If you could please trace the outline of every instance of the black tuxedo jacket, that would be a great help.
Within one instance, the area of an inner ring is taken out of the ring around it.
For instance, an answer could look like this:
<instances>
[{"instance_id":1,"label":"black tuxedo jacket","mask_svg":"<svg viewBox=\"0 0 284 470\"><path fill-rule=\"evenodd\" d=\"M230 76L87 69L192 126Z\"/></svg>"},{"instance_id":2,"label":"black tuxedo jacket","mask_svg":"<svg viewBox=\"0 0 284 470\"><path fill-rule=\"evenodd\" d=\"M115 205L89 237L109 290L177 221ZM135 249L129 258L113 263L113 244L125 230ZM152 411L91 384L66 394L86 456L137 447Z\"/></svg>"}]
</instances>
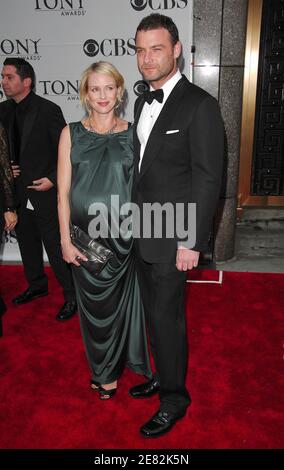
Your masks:
<instances>
[{"instance_id":1,"label":"black tuxedo jacket","mask_svg":"<svg viewBox=\"0 0 284 470\"><path fill-rule=\"evenodd\" d=\"M19 159L19 163L21 171L21 176L15 179L18 202L25 204L28 197L36 210L47 210L54 205L55 195L56 191L55 187L48 191L44 192L39 192L32 190L25 189L32 181L43 177L48 177L56 186L58 144L61 131L66 124L61 110L56 104L41 97L32 92L31 99L27 108L21 140L21 145ZM14 153L14 102L10 99L0 103L0 118L6 130L9 142L11 161L15 160Z\"/></svg>"},{"instance_id":2,"label":"black tuxedo jacket","mask_svg":"<svg viewBox=\"0 0 284 470\"><path fill-rule=\"evenodd\" d=\"M184 75L181 79L175 86L162 109L149 137L144 153L140 171L138 167L140 156L140 145L137 133L137 126L144 102L143 95L138 98L135 104L134 139L134 163L133 200L139 207L141 212L144 203L196 203L197 212L196 229L196 241L192 249L205 252L208 248L208 239L220 192L224 157L224 127L217 101L205 91L189 82ZM140 238L136 240L140 253L144 260L152 263L166 262L172 260L176 252L178 238L163 238ZM172 133L166 133L171 130L179 131ZM185 225L188 222L185 215Z\"/></svg>"}]
</instances>

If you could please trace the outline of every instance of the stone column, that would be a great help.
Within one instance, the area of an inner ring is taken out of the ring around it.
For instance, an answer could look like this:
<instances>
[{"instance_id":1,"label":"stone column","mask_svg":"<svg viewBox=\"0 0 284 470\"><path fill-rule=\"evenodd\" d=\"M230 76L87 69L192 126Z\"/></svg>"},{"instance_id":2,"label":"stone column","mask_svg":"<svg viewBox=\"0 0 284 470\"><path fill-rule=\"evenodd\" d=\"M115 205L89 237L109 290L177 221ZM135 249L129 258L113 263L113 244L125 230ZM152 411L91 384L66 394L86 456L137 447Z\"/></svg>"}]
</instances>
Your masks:
<instances>
[{"instance_id":1,"label":"stone column","mask_svg":"<svg viewBox=\"0 0 284 470\"><path fill-rule=\"evenodd\" d=\"M224 174L224 180L219 207L217 211L214 256L216 261L224 261L233 258L236 220L237 196L241 122L242 98L242 89L244 69L244 59L246 30L247 8L248 0L198 0L194 0L194 43L196 47L193 77L194 83L202 87L219 100L221 110L225 125L227 142L226 149L226 168Z\"/></svg>"}]
</instances>

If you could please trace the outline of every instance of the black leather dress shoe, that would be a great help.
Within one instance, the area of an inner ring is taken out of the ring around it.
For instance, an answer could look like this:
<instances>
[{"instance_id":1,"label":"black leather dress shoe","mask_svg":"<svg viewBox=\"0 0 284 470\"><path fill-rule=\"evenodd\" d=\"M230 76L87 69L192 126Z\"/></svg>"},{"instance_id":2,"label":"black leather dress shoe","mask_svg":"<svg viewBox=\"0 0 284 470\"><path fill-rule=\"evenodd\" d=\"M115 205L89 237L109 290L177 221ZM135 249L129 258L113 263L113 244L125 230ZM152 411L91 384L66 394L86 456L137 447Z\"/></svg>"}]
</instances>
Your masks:
<instances>
[{"instance_id":1,"label":"black leather dress shoe","mask_svg":"<svg viewBox=\"0 0 284 470\"><path fill-rule=\"evenodd\" d=\"M159 381L155 378L154 378L149 381L139 385L133 387L129 390L129 394L134 398L148 398L159 392L160 386Z\"/></svg>"},{"instance_id":2,"label":"black leather dress shoe","mask_svg":"<svg viewBox=\"0 0 284 470\"><path fill-rule=\"evenodd\" d=\"M40 297L48 295L48 291L46 290L40 290L34 291L29 288L27 290L15 297L12 301L13 304L18 305L24 304L34 300Z\"/></svg>"},{"instance_id":3,"label":"black leather dress shoe","mask_svg":"<svg viewBox=\"0 0 284 470\"><path fill-rule=\"evenodd\" d=\"M56 319L59 321L64 321L69 319L76 313L77 309L77 302L75 301L66 301L56 316Z\"/></svg>"},{"instance_id":4,"label":"black leather dress shoe","mask_svg":"<svg viewBox=\"0 0 284 470\"><path fill-rule=\"evenodd\" d=\"M177 421L184 416L175 417L169 413L165 412L159 410L145 425L140 428L140 431L143 436L149 438L159 437L170 431Z\"/></svg>"}]
</instances>

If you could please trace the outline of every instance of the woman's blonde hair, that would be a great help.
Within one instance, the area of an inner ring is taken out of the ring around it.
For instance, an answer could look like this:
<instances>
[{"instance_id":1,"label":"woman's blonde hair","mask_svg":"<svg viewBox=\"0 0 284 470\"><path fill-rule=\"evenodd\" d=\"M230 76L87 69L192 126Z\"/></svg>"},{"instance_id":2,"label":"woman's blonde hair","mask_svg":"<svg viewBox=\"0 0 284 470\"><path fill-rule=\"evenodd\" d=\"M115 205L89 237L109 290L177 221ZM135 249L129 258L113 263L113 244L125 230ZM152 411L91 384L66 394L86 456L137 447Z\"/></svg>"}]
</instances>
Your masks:
<instances>
[{"instance_id":1,"label":"woman's blonde hair","mask_svg":"<svg viewBox=\"0 0 284 470\"><path fill-rule=\"evenodd\" d=\"M87 95L88 91L88 82L90 75L94 72L105 74L111 76L114 80L119 91L118 91L116 107L119 107L122 102L125 89L124 80L123 76L119 72L114 65L106 61L99 61L90 65L83 73L81 78L79 92L80 90L80 98L81 102L85 107L88 112L90 112L90 108L88 105Z\"/></svg>"}]
</instances>

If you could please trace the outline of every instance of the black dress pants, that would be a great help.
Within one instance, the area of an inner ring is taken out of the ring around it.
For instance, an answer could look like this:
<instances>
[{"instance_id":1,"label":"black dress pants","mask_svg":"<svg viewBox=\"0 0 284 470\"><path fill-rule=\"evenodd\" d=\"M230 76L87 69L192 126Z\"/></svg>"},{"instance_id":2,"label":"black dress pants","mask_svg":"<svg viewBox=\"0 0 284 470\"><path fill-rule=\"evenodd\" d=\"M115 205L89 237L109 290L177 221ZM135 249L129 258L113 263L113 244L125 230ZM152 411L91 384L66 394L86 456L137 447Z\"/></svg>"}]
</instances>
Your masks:
<instances>
[{"instance_id":1,"label":"black dress pants","mask_svg":"<svg viewBox=\"0 0 284 470\"><path fill-rule=\"evenodd\" d=\"M175 416L182 416L190 402L190 398L185 385L187 366L187 341L185 315L185 297L186 273L178 271L175 265L175 260L171 263L146 263L136 251L137 270L140 287L149 333L151 348L155 363L157 376L160 382L160 398L161 404L160 409L171 413Z\"/></svg>"},{"instance_id":2,"label":"black dress pants","mask_svg":"<svg viewBox=\"0 0 284 470\"><path fill-rule=\"evenodd\" d=\"M18 223L16 227L16 232L24 268L25 276L31 290L48 290L48 280L44 271L43 252L42 242L43 243L51 266L57 278L63 289L64 297L66 301L70 301L75 300L75 293L71 270L68 264L63 260L61 251L59 227L56 204L48 210L44 209L40 211L36 207L33 211L26 207L26 202L22 200L18 213Z\"/></svg>"}]
</instances>

